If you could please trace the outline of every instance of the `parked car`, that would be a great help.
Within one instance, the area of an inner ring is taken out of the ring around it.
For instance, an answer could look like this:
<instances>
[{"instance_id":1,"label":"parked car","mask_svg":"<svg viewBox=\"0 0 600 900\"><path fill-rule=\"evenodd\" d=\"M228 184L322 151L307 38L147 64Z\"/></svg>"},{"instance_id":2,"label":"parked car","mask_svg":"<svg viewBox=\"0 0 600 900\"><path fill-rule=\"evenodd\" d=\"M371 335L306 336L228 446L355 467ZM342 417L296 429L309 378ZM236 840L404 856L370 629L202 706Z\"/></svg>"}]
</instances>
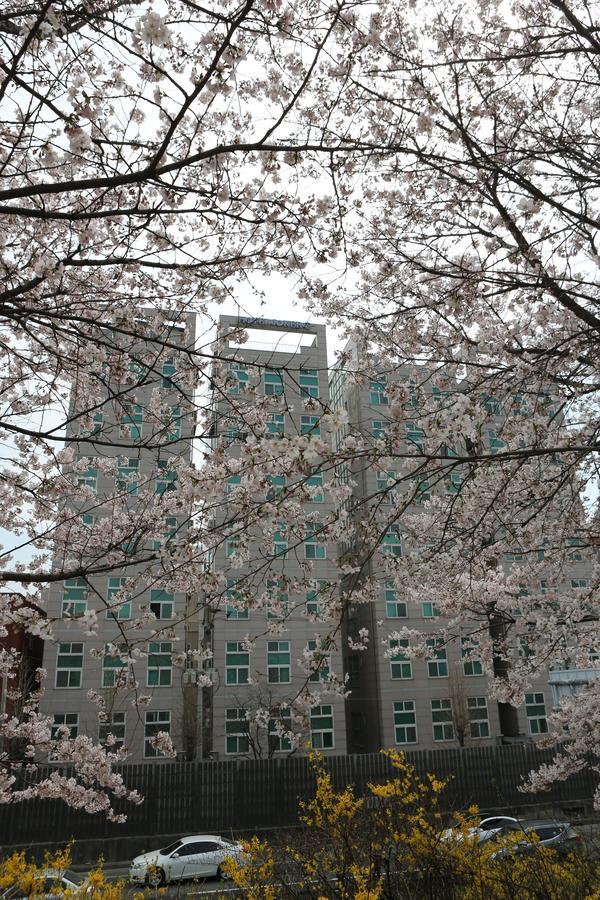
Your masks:
<instances>
[{"instance_id":1,"label":"parked car","mask_svg":"<svg viewBox=\"0 0 600 900\"><path fill-rule=\"evenodd\" d=\"M200 877L225 877L221 867L226 857L242 858L242 846L215 835L189 835L181 838L165 848L145 853L135 857L130 866L129 875L132 882L159 885L169 882Z\"/></svg>"},{"instance_id":2,"label":"parked car","mask_svg":"<svg viewBox=\"0 0 600 900\"><path fill-rule=\"evenodd\" d=\"M88 891L89 886L84 878L69 870L62 872L49 869L41 873L39 891L36 896L49 900L60 898L66 893L73 894L84 894ZM27 893L18 885L13 885L4 891L1 895L2 900L27 900Z\"/></svg>"},{"instance_id":3,"label":"parked car","mask_svg":"<svg viewBox=\"0 0 600 900\"><path fill-rule=\"evenodd\" d=\"M502 832L506 828L520 828L521 824L518 819L508 816L491 816L474 822L468 826L466 834L470 838L477 838L478 843L482 843L491 839ZM459 841L463 841L463 829L455 827L446 829L441 835L442 841L448 841L452 839Z\"/></svg>"},{"instance_id":4,"label":"parked car","mask_svg":"<svg viewBox=\"0 0 600 900\"><path fill-rule=\"evenodd\" d=\"M505 830L505 834L514 833L519 830L523 837L516 837L514 843L500 849L492 854L492 859L506 859L512 856L534 853L538 846L548 847L563 855L575 851L584 849L583 837L571 827L570 823L547 820L525 821L519 823L518 829Z\"/></svg>"}]
</instances>

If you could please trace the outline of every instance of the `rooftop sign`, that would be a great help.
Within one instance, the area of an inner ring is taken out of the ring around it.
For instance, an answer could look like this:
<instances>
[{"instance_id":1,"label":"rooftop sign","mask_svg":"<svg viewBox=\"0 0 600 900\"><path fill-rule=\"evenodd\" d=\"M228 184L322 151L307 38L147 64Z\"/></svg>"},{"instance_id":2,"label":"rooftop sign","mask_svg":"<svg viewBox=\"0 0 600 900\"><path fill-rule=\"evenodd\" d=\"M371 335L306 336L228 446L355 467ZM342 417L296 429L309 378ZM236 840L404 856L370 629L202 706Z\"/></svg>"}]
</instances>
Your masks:
<instances>
[{"instance_id":1,"label":"rooftop sign","mask_svg":"<svg viewBox=\"0 0 600 900\"><path fill-rule=\"evenodd\" d=\"M238 317L238 324L257 327L263 327L284 328L288 330L302 330L314 327L310 322L301 322L273 319L267 319L247 317Z\"/></svg>"}]
</instances>

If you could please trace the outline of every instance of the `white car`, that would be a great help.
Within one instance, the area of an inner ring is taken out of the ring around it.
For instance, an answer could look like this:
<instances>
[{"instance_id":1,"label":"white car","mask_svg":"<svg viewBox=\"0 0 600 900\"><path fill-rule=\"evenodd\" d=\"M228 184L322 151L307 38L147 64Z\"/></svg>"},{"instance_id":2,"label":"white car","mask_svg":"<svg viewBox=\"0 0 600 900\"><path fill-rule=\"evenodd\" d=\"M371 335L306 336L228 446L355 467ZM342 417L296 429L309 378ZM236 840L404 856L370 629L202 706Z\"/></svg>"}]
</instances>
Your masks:
<instances>
[{"instance_id":1,"label":"white car","mask_svg":"<svg viewBox=\"0 0 600 900\"><path fill-rule=\"evenodd\" d=\"M519 820L513 817L505 816L493 816L481 820L478 824L469 826L466 833L468 838L473 838L477 837L477 842L482 843L489 840L499 834L505 828L513 829L519 827ZM462 841L463 837L463 832L458 828L450 828L442 833L441 839L445 841L452 840Z\"/></svg>"},{"instance_id":2,"label":"white car","mask_svg":"<svg viewBox=\"0 0 600 900\"><path fill-rule=\"evenodd\" d=\"M58 900L66 894L72 895L89 893L92 889L81 876L68 870L64 871L58 871L49 869L43 871L40 875L40 883L36 887L36 896L48 900ZM27 900L30 891L26 891L18 886L12 886L3 892L0 896L3 900Z\"/></svg>"},{"instance_id":3,"label":"white car","mask_svg":"<svg viewBox=\"0 0 600 900\"><path fill-rule=\"evenodd\" d=\"M226 878L221 868L223 861L228 857L241 858L244 850L240 844L231 842L215 835L190 835L179 839L167 847L139 855L132 861L129 872L130 880L135 883L147 883L153 886L186 879L212 877Z\"/></svg>"}]
</instances>

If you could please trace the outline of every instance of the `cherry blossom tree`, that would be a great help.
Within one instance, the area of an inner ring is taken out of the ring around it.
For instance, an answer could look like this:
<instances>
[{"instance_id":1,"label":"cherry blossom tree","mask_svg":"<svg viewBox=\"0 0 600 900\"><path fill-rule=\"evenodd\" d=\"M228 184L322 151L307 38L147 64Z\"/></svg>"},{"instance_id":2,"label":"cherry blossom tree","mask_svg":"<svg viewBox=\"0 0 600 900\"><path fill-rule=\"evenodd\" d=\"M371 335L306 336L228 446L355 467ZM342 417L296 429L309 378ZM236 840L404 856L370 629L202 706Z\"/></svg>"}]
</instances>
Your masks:
<instances>
[{"instance_id":1,"label":"cherry blossom tree","mask_svg":"<svg viewBox=\"0 0 600 900\"><path fill-rule=\"evenodd\" d=\"M347 548L338 565L344 591L331 591L323 607L338 640L349 604L371 604L377 584L368 577L372 560L400 585L419 582L419 598L431 598L443 613L442 639L469 637L505 709L522 702L529 683L558 658L587 668L597 647L598 294L594 279L599 257L596 234L598 33L594 5L579 0L496 4L429 4L425 10L402 0L368 6L352 0L227 0L211 5L175 0L154 6L106 0L89 8L67 0L11 0L0 16L0 175L3 377L1 432L8 449L1 474L0 526L20 536L14 554L3 553L0 575L14 599L0 608L1 627L18 624L51 640L53 623L43 613L43 586L70 578L127 571L141 584L199 593L210 610L224 601L225 574L207 570L206 557L228 541L236 543L233 565L247 565L256 535L271 546L283 519L291 549L303 541L308 480L314 469L351 475L330 487L336 510L312 523L319 535ZM207 451L214 417L209 395L228 396L232 355L214 329L215 309L275 270L297 280L306 307L341 327L353 340L357 353L339 361L350 384L388 376L386 436L366 435L339 409L316 403L322 436L274 442L264 431L274 403L250 389L235 407L246 438L240 460ZM106 477L115 475L114 447L162 450L178 428L199 448L193 464L181 457L168 476L178 487L132 506L126 476L114 483L111 521L84 522L95 502L85 478L91 461ZM61 751L76 767L70 802L106 806L114 759L60 734ZM33 699L23 716L2 723L13 739L28 738L29 760L54 740ZM352 501L352 478L363 466L397 473L375 496ZM557 717L558 736L598 717L597 699L592 691ZM576 745L546 776L560 777L583 763L588 743ZM402 557L381 556L381 538L392 525L402 529ZM585 586L568 585L574 555L590 564ZM182 395L177 413L163 392L175 365ZM175 328L195 316L199 337L192 344L177 341ZM141 388L150 390L143 437L135 431ZM14 770L7 766L0 800L18 799ZM186 516L186 528L164 539L164 516ZM424 633L397 632L417 653L428 653ZM102 419L108 402L119 412L118 435ZM273 499L270 477L290 475L285 491ZM239 478L224 519L220 514L231 477ZM351 646L365 648L369 634L350 634ZM80 624L94 631L93 613ZM297 707L315 702L310 690ZM307 567L299 589L314 577Z\"/></svg>"}]
</instances>

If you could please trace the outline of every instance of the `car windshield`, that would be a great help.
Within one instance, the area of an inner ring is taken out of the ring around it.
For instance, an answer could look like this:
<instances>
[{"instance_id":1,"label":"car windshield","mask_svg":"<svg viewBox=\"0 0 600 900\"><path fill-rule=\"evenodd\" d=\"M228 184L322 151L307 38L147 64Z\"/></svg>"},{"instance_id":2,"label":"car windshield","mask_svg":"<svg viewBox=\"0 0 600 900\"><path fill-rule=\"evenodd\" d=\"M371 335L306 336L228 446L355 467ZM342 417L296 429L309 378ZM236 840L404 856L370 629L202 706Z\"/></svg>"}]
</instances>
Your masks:
<instances>
[{"instance_id":1,"label":"car windshield","mask_svg":"<svg viewBox=\"0 0 600 900\"><path fill-rule=\"evenodd\" d=\"M182 842L179 840L173 843L165 848L158 850L163 855L168 855L172 853L178 849L182 846Z\"/></svg>"},{"instance_id":2,"label":"car windshield","mask_svg":"<svg viewBox=\"0 0 600 900\"><path fill-rule=\"evenodd\" d=\"M84 880L83 875L72 870L68 869L64 871L63 876L65 878L69 881L76 884L81 884Z\"/></svg>"}]
</instances>

